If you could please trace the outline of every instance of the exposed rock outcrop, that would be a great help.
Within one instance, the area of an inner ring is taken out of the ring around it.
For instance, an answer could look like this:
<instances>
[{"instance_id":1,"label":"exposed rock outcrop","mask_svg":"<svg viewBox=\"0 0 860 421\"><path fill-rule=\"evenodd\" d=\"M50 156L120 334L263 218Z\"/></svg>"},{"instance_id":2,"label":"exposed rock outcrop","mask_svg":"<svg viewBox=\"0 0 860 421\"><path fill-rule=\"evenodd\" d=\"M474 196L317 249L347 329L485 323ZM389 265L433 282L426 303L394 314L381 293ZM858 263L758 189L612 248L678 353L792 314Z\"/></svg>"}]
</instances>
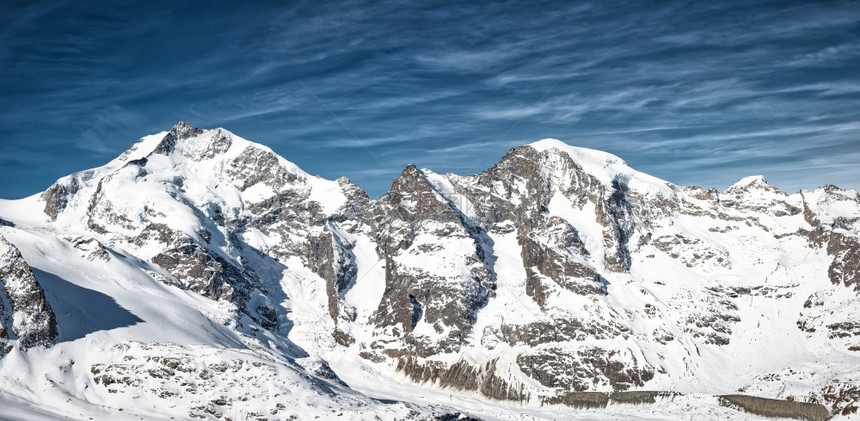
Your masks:
<instances>
[{"instance_id":1,"label":"exposed rock outcrop","mask_svg":"<svg viewBox=\"0 0 860 421\"><path fill-rule=\"evenodd\" d=\"M804 419L808 421L822 421L830 418L830 414L823 405L810 403L771 399L742 395L725 395L720 397L721 404L738 408L751 413L768 417L791 418L797 418Z\"/></svg>"},{"instance_id":2,"label":"exposed rock outcrop","mask_svg":"<svg viewBox=\"0 0 860 421\"><path fill-rule=\"evenodd\" d=\"M56 342L58 335L57 321L43 290L31 269L16 247L0 235L0 356L6 353L13 342L23 349L38 346L51 346Z\"/></svg>"}]
</instances>

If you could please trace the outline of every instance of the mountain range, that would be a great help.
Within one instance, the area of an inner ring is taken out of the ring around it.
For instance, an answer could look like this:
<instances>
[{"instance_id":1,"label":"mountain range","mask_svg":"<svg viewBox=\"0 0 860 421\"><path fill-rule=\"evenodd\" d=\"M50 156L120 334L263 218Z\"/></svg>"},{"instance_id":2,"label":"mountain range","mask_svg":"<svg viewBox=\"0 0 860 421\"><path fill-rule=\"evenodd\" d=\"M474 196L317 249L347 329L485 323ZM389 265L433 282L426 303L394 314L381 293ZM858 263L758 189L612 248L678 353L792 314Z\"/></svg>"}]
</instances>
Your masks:
<instances>
[{"instance_id":1,"label":"mountain range","mask_svg":"<svg viewBox=\"0 0 860 421\"><path fill-rule=\"evenodd\" d=\"M831 185L788 195L759 176L746 177L724 190L676 185L632 169L618 156L549 139L513 148L492 167L475 175L440 174L408 165L383 196L374 199L346 178L329 180L309 174L267 148L221 129L202 130L182 121L168 131L144 137L107 165L65 176L41 193L20 200L0 200L0 405L4 419L484 419L707 419L769 416L817 419L857 417L860 391L860 195Z\"/></svg>"}]
</instances>

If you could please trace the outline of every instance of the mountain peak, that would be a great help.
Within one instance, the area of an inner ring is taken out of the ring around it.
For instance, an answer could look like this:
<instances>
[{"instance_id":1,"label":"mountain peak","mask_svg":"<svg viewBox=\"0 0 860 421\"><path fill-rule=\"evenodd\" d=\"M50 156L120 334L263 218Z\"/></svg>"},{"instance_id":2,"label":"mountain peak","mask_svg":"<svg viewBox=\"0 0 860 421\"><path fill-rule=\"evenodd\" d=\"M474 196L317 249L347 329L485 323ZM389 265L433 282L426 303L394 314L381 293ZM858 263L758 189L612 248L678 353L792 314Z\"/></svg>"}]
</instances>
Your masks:
<instances>
[{"instance_id":1,"label":"mountain peak","mask_svg":"<svg viewBox=\"0 0 860 421\"><path fill-rule=\"evenodd\" d=\"M573 146L557 139L545 138L527 145L541 153L552 150L564 153L586 172L596 178L604 185L610 186L616 183L621 183L636 191L648 194L655 194L668 197L675 196L670 183L647 174L637 171L629 166L623 159L610 153L598 150Z\"/></svg>"},{"instance_id":2,"label":"mountain peak","mask_svg":"<svg viewBox=\"0 0 860 421\"><path fill-rule=\"evenodd\" d=\"M741 179L727 188L725 192L743 191L747 191L755 189L758 190L766 190L779 191L779 189L769 183L763 175L755 175L751 176L748 176Z\"/></svg>"},{"instance_id":3,"label":"mountain peak","mask_svg":"<svg viewBox=\"0 0 860 421\"><path fill-rule=\"evenodd\" d=\"M214 157L214 156L227 151L230 147L232 143L232 134L221 128L209 130L203 130L193 126L189 123L184 121L179 121L170 129L152 152L154 154L170 155L178 149L186 157L200 160Z\"/></svg>"},{"instance_id":4,"label":"mountain peak","mask_svg":"<svg viewBox=\"0 0 860 421\"><path fill-rule=\"evenodd\" d=\"M741 179L737 182L732 185L732 187L741 187L758 184L769 184L766 178L762 175L751 175L753 176L748 176Z\"/></svg>"},{"instance_id":5,"label":"mountain peak","mask_svg":"<svg viewBox=\"0 0 860 421\"><path fill-rule=\"evenodd\" d=\"M174 133L179 139L182 139L194 136L203 133L203 130L196 127L185 121L179 121L171 128L170 132Z\"/></svg>"},{"instance_id":6,"label":"mountain peak","mask_svg":"<svg viewBox=\"0 0 860 421\"><path fill-rule=\"evenodd\" d=\"M585 160L603 164L616 164L630 167L625 161L619 157L610 153L599 150L574 146L568 144L560 140L552 138L545 138L527 145L541 152L550 149L556 149L565 152L577 161Z\"/></svg>"}]
</instances>

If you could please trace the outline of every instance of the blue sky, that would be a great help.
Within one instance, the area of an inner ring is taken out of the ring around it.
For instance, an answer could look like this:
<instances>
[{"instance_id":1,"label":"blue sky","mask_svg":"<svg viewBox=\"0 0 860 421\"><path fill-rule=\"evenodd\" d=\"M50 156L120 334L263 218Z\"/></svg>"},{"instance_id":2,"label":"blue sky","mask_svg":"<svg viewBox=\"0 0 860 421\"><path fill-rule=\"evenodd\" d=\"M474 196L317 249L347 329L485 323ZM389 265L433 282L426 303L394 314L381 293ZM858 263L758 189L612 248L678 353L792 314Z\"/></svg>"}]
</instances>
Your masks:
<instances>
[{"instance_id":1,"label":"blue sky","mask_svg":"<svg viewBox=\"0 0 860 421\"><path fill-rule=\"evenodd\" d=\"M378 197L409 162L439 172L475 173L493 164L512 146L548 137L617 154L636 168L678 184L726 187L743 176L762 173L775 185L788 191L828 184L860 189L860 2L688 2L513 2L488 5L439 2L309 2L305 3L177 2L173 6L121 5L117 2L3 2L0 12L0 197L17 198L41 191L64 174L104 164L142 136L168 129L180 119L202 128L224 127L243 137L268 145L309 172L331 178L345 175Z\"/></svg>"}]
</instances>

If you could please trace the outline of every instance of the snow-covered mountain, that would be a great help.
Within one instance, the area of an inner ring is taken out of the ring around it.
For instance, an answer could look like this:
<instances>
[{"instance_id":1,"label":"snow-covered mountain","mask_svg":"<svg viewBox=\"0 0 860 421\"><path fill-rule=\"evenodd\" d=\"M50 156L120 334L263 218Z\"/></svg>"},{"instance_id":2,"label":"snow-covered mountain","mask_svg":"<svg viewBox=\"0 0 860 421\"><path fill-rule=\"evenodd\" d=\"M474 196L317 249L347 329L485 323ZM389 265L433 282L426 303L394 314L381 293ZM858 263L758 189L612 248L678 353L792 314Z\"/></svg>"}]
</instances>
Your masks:
<instances>
[{"instance_id":1,"label":"snow-covered mountain","mask_svg":"<svg viewBox=\"0 0 860 421\"><path fill-rule=\"evenodd\" d=\"M738 410L811 419L854 416L860 395L860 197L856 192L829 186L788 195L759 177L747 177L724 191L677 186L632 169L617 156L548 139L511 149L496 165L477 175L461 176L407 166L386 194L375 200L345 178L332 181L310 175L268 149L222 129L201 130L180 122L172 130L145 137L107 165L64 177L38 196L0 203L0 402L8 418L92 417L242 419L456 419L459 413L490 419L574 418L695 419L740 416Z\"/></svg>"}]
</instances>

